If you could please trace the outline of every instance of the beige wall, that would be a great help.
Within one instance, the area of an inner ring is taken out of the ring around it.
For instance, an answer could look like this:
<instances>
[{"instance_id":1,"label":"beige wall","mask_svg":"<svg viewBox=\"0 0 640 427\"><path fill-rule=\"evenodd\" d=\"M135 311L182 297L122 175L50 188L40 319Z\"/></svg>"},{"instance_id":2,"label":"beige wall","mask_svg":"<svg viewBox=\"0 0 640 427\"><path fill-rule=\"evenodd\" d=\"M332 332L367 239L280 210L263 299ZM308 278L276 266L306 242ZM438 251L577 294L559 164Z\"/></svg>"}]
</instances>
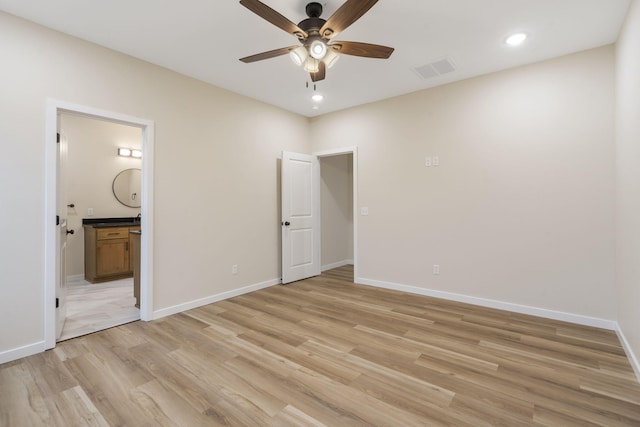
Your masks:
<instances>
[{"instance_id":1,"label":"beige wall","mask_svg":"<svg viewBox=\"0 0 640 427\"><path fill-rule=\"evenodd\" d=\"M1 290L0 307L0 353L41 342L44 338L43 318L44 210L44 150L46 97L151 120L155 122L154 207L154 311L280 277L279 258L278 158L282 150L310 153L309 131L307 119L132 58L0 13L0 51L3 55L0 83L0 139L4 153L0 157L1 236L0 253ZM231 264L239 264L239 275L231 275Z\"/></svg>"},{"instance_id":2,"label":"beige wall","mask_svg":"<svg viewBox=\"0 0 640 427\"><path fill-rule=\"evenodd\" d=\"M323 268L353 262L353 169L352 165L353 157L350 153L320 158L321 180L321 210L322 252L321 261Z\"/></svg>"},{"instance_id":3,"label":"beige wall","mask_svg":"<svg viewBox=\"0 0 640 427\"><path fill-rule=\"evenodd\" d=\"M83 218L88 218L88 209L92 208L94 212L93 218L122 217L135 217L140 212L140 208L130 208L120 203L113 195L112 183L116 175L126 169L141 168L141 159L117 156L117 147L141 149L142 134L140 128L68 114L61 114L61 132L68 138L68 157L66 170L67 178L67 200L76 206L67 210L68 228L75 230L75 234L68 236L67 269L68 276L84 275L84 234L82 224Z\"/></svg>"},{"instance_id":4,"label":"beige wall","mask_svg":"<svg viewBox=\"0 0 640 427\"><path fill-rule=\"evenodd\" d=\"M617 244L616 248L617 262L616 274L618 295L617 301L618 323L634 355L637 370L640 366L637 361L640 356L640 53L640 3L636 0L632 5L616 49L617 69L617 111L616 135L617 157ZM640 371L636 372L640 379Z\"/></svg>"},{"instance_id":5,"label":"beige wall","mask_svg":"<svg viewBox=\"0 0 640 427\"><path fill-rule=\"evenodd\" d=\"M0 160L0 232L4 239L0 247L0 353L43 341L44 149L45 103L48 97L155 121L154 207L154 311L279 278L279 226L278 159L282 150L306 153L358 145L359 205L369 207L369 216L359 216L359 277L363 278L603 319L618 320L633 347L638 350L637 281L634 264L640 241L638 218L636 156L638 101L638 18L637 5L618 50L618 65L630 68L618 72L618 103L618 204L619 298L614 297L615 250L614 47L605 47L420 92L308 120L135 59L0 13L0 50L3 54L0 106L0 141L4 150ZM439 156L441 166L425 168L424 156ZM433 263L441 266L440 276L430 274ZM231 275L231 264L239 265L239 275Z\"/></svg>"},{"instance_id":6,"label":"beige wall","mask_svg":"<svg viewBox=\"0 0 640 427\"><path fill-rule=\"evenodd\" d=\"M609 46L330 114L311 120L314 152L350 145L358 145L358 204L369 207L369 216L359 216L359 274L362 279L451 293L603 319L614 320L614 147L613 143L614 69L613 47ZM439 167L425 167L425 156L440 156ZM432 275L432 265L440 265L440 276Z\"/></svg>"}]
</instances>

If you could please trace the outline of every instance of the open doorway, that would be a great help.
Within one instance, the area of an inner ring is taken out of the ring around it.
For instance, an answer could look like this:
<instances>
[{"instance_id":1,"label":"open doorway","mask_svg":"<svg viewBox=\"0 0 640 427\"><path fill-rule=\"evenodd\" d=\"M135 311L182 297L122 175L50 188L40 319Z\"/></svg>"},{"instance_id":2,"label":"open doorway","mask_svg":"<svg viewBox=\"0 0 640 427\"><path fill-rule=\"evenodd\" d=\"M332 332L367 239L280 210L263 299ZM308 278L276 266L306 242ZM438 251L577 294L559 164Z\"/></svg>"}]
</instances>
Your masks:
<instances>
[{"instance_id":1,"label":"open doorway","mask_svg":"<svg viewBox=\"0 0 640 427\"><path fill-rule=\"evenodd\" d=\"M153 122L147 120L112 112L55 100L48 100L47 105L45 163L46 161L45 216L45 260L44 311L46 348L54 348L56 340L56 327L66 311L65 298L61 297L65 292L66 275L60 273L65 271L67 265L61 257L61 248L68 244L61 245L61 236L67 235L62 229L69 231L67 218L73 218L69 215L69 205L76 205L71 199L65 204L56 199L65 191L59 178L67 172L64 163L60 162L58 151L62 117L83 117L105 123L115 123L136 128L140 137L142 150L144 154L140 162L141 176L140 205L138 211L141 215L140 264L140 272L139 319L150 320L152 316L152 286L153 210ZM90 208L96 209L95 206L82 206L83 214L88 214Z\"/></svg>"},{"instance_id":2,"label":"open doorway","mask_svg":"<svg viewBox=\"0 0 640 427\"><path fill-rule=\"evenodd\" d=\"M67 196L66 211L67 227L72 233L67 236L66 255L66 287L66 317L57 338L59 342L140 319L138 281L134 281L134 271L139 273L139 246L136 241L141 223L141 202L142 138L142 128L97 118L63 112L60 116L60 134L66 145L66 154L64 180L58 183L59 191Z\"/></svg>"},{"instance_id":3,"label":"open doorway","mask_svg":"<svg viewBox=\"0 0 640 427\"><path fill-rule=\"evenodd\" d=\"M332 270L340 267L353 265L354 273L353 281L357 275L357 217L355 208L357 204L357 149L353 147L317 153L313 153L319 158L321 181L321 230L322 242L321 259L322 271Z\"/></svg>"}]
</instances>

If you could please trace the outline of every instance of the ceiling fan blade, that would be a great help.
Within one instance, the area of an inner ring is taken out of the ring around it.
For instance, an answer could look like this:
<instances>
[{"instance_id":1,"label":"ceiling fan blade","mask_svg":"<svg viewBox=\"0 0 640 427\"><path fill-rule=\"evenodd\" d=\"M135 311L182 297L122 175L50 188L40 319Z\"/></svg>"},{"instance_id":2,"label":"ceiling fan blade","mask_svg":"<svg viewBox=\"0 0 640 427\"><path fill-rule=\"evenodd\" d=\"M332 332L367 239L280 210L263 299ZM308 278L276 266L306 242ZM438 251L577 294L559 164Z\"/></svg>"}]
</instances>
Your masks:
<instances>
[{"instance_id":1,"label":"ceiling fan blade","mask_svg":"<svg viewBox=\"0 0 640 427\"><path fill-rule=\"evenodd\" d=\"M273 9L258 0L240 0L240 4L274 25L295 36L301 39L305 38L309 35L294 23Z\"/></svg>"},{"instance_id":2,"label":"ceiling fan blade","mask_svg":"<svg viewBox=\"0 0 640 427\"><path fill-rule=\"evenodd\" d=\"M320 61L318 65L318 71L314 73L310 73L311 78L312 82L315 82L320 81L325 79L326 71L326 67L324 63L325 62Z\"/></svg>"},{"instance_id":3,"label":"ceiling fan blade","mask_svg":"<svg viewBox=\"0 0 640 427\"><path fill-rule=\"evenodd\" d=\"M376 4L378 0L347 0L326 22L320 30L320 35L328 40L332 38L352 24L367 12L372 7Z\"/></svg>"},{"instance_id":4,"label":"ceiling fan blade","mask_svg":"<svg viewBox=\"0 0 640 427\"><path fill-rule=\"evenodd\" d=\"M264 52L246 57L239 59L245 63L250 63L279 56L284 55L288 53L292 50L297 48L299 46L292 46L273 50Z\"/></svg>"},{"instance_id":5,"label":"ceiling fan blade","mask_svg":"<svg viewBox=\"0 0 640 427\"><path fill-rule=\"evenodd\" d=\"M394 50L394 48L378 45L358 42L340 41L329 44L330 48L336 52L342 54L364 57L373 58L386 59L390 57Z\"/></svg>"}]
</instances>

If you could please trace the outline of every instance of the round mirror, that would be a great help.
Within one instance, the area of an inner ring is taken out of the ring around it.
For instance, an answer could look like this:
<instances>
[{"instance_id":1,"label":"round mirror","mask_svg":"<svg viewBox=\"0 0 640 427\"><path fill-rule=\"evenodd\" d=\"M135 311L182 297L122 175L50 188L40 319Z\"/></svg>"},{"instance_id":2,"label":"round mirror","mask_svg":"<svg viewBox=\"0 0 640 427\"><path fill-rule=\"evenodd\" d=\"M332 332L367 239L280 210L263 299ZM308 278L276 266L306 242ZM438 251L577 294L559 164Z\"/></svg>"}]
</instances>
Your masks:
<instances>
[{"instance_id":1,"label":"round mirror","mask_svg":"<svg viewBox=\"0 0 640 427\"><path fill-rule=\"evenodd\" d=\"M126 169L118 174L114 179L112 187L114 195L119 202L126 206L134 208L141 208L141 169Z\"/></svg>"}]
</instances>

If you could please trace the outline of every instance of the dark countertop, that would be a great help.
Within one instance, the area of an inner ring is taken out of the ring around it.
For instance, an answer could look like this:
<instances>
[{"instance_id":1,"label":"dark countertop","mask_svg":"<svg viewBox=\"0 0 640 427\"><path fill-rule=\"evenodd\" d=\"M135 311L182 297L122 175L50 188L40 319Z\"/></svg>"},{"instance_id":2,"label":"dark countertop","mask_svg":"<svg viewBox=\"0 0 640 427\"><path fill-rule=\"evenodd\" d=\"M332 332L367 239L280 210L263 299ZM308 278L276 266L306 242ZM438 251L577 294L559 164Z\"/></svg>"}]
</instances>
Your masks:
<instances>
[{"instance_id":1,"label":"dark countertop","mask_svg":"<svg viewBox=\"0 0 640 427\"><path fill-rule=\"evenodd\" d=\"M115 227L123 227L140 226L141 224L140 220L135 217L121 217L119 218L84 218L82 222L84 227L104 228Z\"/></svg>"}]
</instances>

